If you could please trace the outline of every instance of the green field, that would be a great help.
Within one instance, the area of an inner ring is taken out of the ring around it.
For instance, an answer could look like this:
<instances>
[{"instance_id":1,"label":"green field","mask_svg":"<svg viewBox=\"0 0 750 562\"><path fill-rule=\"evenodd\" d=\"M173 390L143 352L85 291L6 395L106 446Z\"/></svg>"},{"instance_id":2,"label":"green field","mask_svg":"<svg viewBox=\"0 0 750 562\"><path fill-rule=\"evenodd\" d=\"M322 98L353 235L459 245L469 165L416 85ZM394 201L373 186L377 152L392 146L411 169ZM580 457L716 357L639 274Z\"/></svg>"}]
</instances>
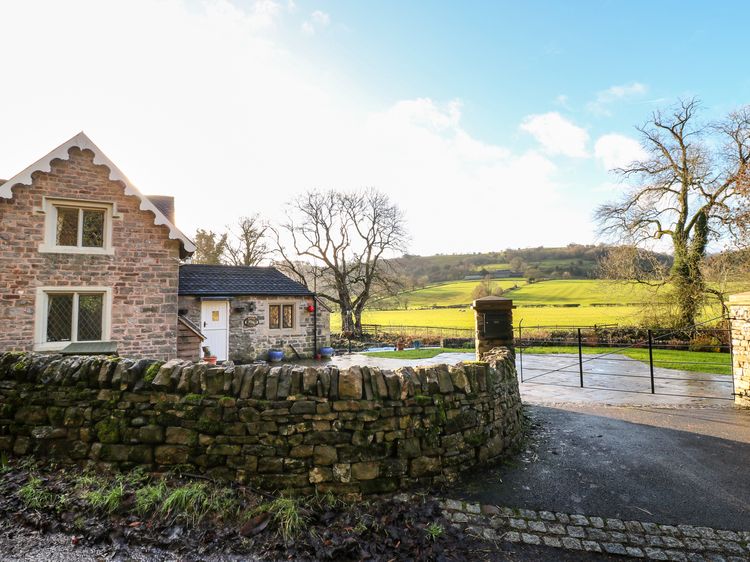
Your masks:
<instances>
[{"instance_id":1,"label":"green field","mask_svg":"<svg viewBox=\"0 0 750 562\"><path fill-rule=\"evenodd\" d=\"M491 280L491 288L499 287L506 291L504 295L519 304L549 305L554 304L578 304L582 305L601 304L634 304L659 299L660 292L647 286L602 280L552 280L528 284L526 279L518 278ZM397 298L377 302L377 308L386 309L405 308L412 309L442 306L470 305L473 300L472 293L483 281L458 281L429 286L418 290L401 293Z\"/></svg>"},{"instance_id":2,"label":"green field","mask_svg":"<svg viewBox=\"0 0 750 562\"><path fill-rule=\"evenodd\" d=\"M647 286L604 280L550 280L530 284L524 279L492 280L492 286L506 289L504 296L512 299L517 306L513 313L514 324L528 326L588 326L603 324L636 325L642 319L643 303L656 303L663 301L666 289L656 290ZM474 328L474 316L471 309L472 293L482 281L455 281L430 286L417 290L403 293L396 298L378 302L375 309L364 311L363 323L396 326L428 326L450 328ZM708 307L701 317L706 320L719 316L719 308L718 304ZM748 289L748 283L733 282L729 292L740 292ZM335 331L340 329L340 317L334 313L330 327ZM517 289L510 290L514 285L518 285Z\"/></svg>"},{"instance_id":3,"label":"green field","mask_svg":"<svg viewBox=\"0 0 750 562\"><path fill-rule=\"evenodd\" d=\"M442 353L471 353L475 350L472 348L463 349L455 348L422 348L418 349L409 349L398 351L390 351L368 352L363 354L367 356L402 359L423 359L432 358Z\"/></svg>"},{"instance_id":4,"label":"green field","mask_svg":"<svg viewBox=\"0 0 750 562\"><path fill-rule=\"evenodd\" d=\"M601 307L584 306L572 308L553 307L519 308L513 311L514 325L518 326L521 321L525 326L576 325L586 326L609 323L633 324L637 322L640 311L639 306L623 306ZM375 310L365 311L363 315L363 323L399 326L403 325L468 328L474 328L474 314L470 307L460 308L413 310ZM340 329L340 316L331 315L331 328L334 332Z\"/></svg>"},{"instance_id":5,"label":"green field","mask_svg":"<svg viewBox=\"0 0 750 562\"><path fill-rule=\"evenodd\" d=\"M469 305L473 301L472 293L476 287L482 283L481 281L456 281L454 282L433 285L418 290L401 293L397 299L388 299L377 302L377 307L382 309L397 308L404 308L404 303L408 309L425 308L435 306L451 306L464 304ZM499 287L505 290L509 289L516 285L525 285L528 281L520 278L510 279L491 280L491 288Z\"/></svg>"},{"instance_id":6,"label":"green field","mask_svg":"<svg viewBox=\"0 0 750 562\"><path fill-rule=\"evenodd\" d=\"M510 270L510 263L494 263L492 264L487 264L480 266L476 266L476 270L479 271L483 270L487 271Z\"/></svg>"},{"instance_id":7,"label":"green field","mask_svg":"<svg viewBox=\"0 0 750 562\"><path fill-rule=\"evenodd\" d=\"M506 295L519 304L578 304L582 305L601 304L635 304L659 299L663 293L645 285L628 284L614 281L600 280L550 280L523 286Z\"/></svg>"}]
</instances>

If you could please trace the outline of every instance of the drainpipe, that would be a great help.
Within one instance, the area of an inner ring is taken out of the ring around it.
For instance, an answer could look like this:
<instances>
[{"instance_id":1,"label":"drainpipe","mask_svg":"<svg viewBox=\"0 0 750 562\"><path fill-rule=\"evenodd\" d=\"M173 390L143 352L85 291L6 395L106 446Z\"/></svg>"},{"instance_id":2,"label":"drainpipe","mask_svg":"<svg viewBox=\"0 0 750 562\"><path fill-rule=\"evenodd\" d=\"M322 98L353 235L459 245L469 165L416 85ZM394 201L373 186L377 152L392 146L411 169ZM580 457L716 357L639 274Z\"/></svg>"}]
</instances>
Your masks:
<instances>
[{"instance_id":1,"label":"drainpipe","mask_svg":"<svg viewBox=\"0 0 750 562\"><path fill-rule=\"evenodd\" d=\"M317 296L314 292L313 297L313 328L314 326L313 343L314 348L313 351L313 356L315 359L319 359L317 336L317 301Z\"/></svg>"}]
</instances>

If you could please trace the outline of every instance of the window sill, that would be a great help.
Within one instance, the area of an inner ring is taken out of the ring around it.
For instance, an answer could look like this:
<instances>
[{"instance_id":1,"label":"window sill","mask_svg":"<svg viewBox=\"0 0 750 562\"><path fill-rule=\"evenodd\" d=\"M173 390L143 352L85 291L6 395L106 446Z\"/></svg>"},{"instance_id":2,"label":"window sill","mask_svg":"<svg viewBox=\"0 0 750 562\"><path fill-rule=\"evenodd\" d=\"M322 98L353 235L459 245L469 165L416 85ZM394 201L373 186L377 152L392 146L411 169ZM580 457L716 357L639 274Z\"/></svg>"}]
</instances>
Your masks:
<instances>
[{"instance_id":1,"label":"window sill","mask_svg":"<svg viewBox=\"0 0 750 562\"><path fill-rule=\"evenodd\" d=\"M39 253L52 253L63 254L86 255L114 255L114 248L93 248L79 247L49 246L41 245L37 248Z\"/></svg>"},{"instance_id":2,"label":"window sill","mask_svg":"<svg viewBox=\"0 0 750 562\"><path fill-rule=\"evenodd\" d=\"M34 351L42 352L53 351L59 351L63 349L73 342L67 341L64 342L52 342L34 345Z\"/></svg>"},{"instance_id":3,"label":"window sill","mask_svg":"<svg viewBox=\"0 0 750 562\"><path fill-rule=\"evenodd\" d=\"M111 344L108 340L86 340L88 341L71 342L73 341L57 342L50 342L34 345L34 351L43 352L62 351L71 346L85 346L89 344L93 347L98 345Z\"/></svg>"}]
</instances>

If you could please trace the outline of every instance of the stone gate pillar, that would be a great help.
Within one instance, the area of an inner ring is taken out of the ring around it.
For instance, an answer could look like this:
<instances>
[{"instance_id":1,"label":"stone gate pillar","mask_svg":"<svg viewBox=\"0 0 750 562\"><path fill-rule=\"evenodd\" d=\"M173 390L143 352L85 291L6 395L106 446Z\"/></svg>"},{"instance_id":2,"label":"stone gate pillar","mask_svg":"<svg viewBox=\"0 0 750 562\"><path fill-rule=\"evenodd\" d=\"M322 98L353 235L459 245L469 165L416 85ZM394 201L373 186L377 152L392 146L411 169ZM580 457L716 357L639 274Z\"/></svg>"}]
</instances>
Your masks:
<instances>
[{"instance_id":1,"label":"stone gate pillar","mask_svg":"<svg viewBox=\"0 0 750 562\"><path fill-rule=\"evenodd\" d=\"M735 395L735 404L744 407L750 407L750 292L729 296L729 301L733 358L733 371Z\"/></svg>"},{"instance_id":2,"label":"stone gate pillar","mask_svg":"<svg viewBox=\"0 0 750 562\"><path fill-rule=\"evenodd\" d=\"M472 307L475 312L475 346L477 360L481 360L482 356L493 348L501 346L507 347L514 353L514 342L512 316L513 303L512 299L493 296L489 296L474 300Z\"/></svg>"}]
</instances>

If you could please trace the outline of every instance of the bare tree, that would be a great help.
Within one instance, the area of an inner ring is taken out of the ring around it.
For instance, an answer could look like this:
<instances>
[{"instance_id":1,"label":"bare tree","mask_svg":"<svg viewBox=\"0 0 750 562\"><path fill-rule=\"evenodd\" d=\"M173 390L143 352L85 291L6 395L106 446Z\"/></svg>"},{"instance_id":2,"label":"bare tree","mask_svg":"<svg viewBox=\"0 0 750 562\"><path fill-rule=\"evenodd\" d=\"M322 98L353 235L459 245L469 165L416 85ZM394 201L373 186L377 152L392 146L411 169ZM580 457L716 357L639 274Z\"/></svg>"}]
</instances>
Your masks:
<instances>
[{"instance_id":1,"label":"bare tree","mask_svg":"<svg viewBox=\"0 0 750 562\"><path fill-rule=\"evenodd\" d=\"M230 265L243 266L254 266L259 264L267 257L270 251L266 242L267 225L263 223L258 214L254 214L248 217L241 217L235 227L227 226L230 235L226 241L224 252L224 261Z\"/></svg>"},{"instance_id":2,"label":"bare tree","mask_svg":"<svg viewBox=\"0 0 750 562\"><path fill-rule=\"evenodd\" d=\"M362 334L362 313L370 300L380 294L396 294L398 287L398 277L388 263L388 256L405 250L407 238L403 212L384 194L372 188L355 192L327 191L309 191L288 203L287 221L275 230L276 248L281 267L324 298L340 308L343 331L357 336Z\"/></svg>"},{"instance_id":3,"label":"bare tree","mask_svg":"<svg viewBox=\"0 0 750 562\"><path fill-rule=\"evenodd\" d=\"M694 99L681 102L668 112L656 111L645 125L638 128L648 158L616 170L632 186L620 202L602 205L597 211L601 233L638 249L662 241L669 242L674 260L668 275L662 281L671 284L678 308L677 323L682 326L693 325L706 296L707 287L702 269L710 242L731 240L744 243L744 234L738 226L738 218L745 214L746 200L742 195L742 179L746 178L750 161L750 107L729 114L721 122L702 124L698 120L699 103Z\"/></svg>"},{"instance_id":4,"label":"bare tree","mask_svg":"<svg viewBox=\"0 0 750 562\"><path fill-rule=\"evenodd\" d=\"M227 233L221 234L208 230L198 229L195 234L194 241L196 246L196 250L192 258L192 262L198 264L218 264L222 263L222 257L225 251L227 240Z\"/></svg>"}]
</instances>

